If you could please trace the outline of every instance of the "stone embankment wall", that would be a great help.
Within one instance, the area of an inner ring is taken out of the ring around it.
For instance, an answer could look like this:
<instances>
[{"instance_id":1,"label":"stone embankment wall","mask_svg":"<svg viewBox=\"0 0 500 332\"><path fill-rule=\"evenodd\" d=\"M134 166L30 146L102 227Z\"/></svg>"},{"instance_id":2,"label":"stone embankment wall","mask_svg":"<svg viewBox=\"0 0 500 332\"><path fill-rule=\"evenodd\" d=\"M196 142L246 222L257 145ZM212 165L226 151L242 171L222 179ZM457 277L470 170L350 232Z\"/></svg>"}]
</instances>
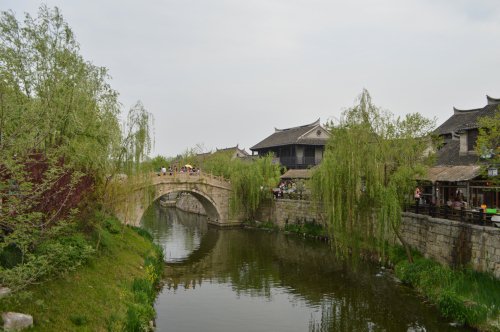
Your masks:
<instances>
[{"instance_id":1,"label":"stone embankment wall","mask_svg":"<svg viewBox=\"0 0 500 332\"><path fill-rule=\"evenodd\" d=\"M452 220L433 218L427 216L404 212L402 224L401 233L410 246L416 249L426 257L431 258L443 264L454 266L464 265L471 266L474 270L493 273L496 277L500 279L500 229L496 228L457 222ZM282 228L287 224L314 222L324 224L316 206L313 202L305 201L279 199L264 207L258 217L260 221L271 221Z\"/></svg>"},{"instance_id":2,"label":"stone embankment wall","mask_svg":"<svg viewBox=\"0 0 500 332\"><path fill-rule=\"evenodd\" d=\"M305 200L276 199L269 204L258 214L260 221L271 221L282 229L288 224L296 224L313 223L322 224L321 216L319 215L317 206L314 202Z\"/></svg>"},{"instance_id":3,"label":"stone embankment wall","mask_svg":"<svg viewBox=\"0 0 500 332\"><path fill-rule=\"evenodd\" d=\"M177 198L176 207L177 208L184 211L198 214L202 215L206 215L206 211L205 210L201 204L195 197L188 193L183 193Z\"/></svg>"},{"instance_id":4,"label":"stone embankment wall","mask_svg":"<svg viewBox=\"0 0 500 332\"><path fill-rule=\"evenodd\" d=\"M427 216L410 213L403 213L402 233L409 245L416 249L424 255L437 261L451 266L466 265L470 265L474 270L493 273L498 278L500 278L500 229L498 228L469 224L451 220L434 218Z\"/></svg>"},{"instance_id":5,"label":"stone embankment wall","mask_svg":"<svg viewBox=\"0 0 500 332\"><path fill-rule=\"evenodd\" d=\"M469 224L451 220L435 218L411 213L404 213L401 230L403 236L410 246L416 249L426 257L431 258L443 264L454 266L464 265L471 266L474 270L491 273L500 279L500 228L495 228ZM316 204L310 201L298 200L278 199L264 205L257 214L258 221L270 221L283 228L288 224L318 223L324 225ZM183 195L178 200L177 207L183 210L201 214L205 214L203 208L192 195Z\"/></svg>"}]
</instances>

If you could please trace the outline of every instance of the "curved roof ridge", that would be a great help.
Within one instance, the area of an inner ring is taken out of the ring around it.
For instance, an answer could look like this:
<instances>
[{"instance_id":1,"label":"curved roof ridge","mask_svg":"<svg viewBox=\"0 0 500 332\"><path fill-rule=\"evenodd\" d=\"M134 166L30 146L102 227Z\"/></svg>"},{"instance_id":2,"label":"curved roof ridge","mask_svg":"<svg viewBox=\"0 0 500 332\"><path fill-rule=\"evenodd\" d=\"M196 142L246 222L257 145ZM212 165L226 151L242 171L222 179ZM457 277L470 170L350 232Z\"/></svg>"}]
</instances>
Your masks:
<instances>
[{"instance_id":1,"label":"curved roof ridge","mask_svg":"<svg viewBox=\"0 0 500 332\"><path fill-rule=\"evenodd\" d=\"M461 114L475 112L482 110L484 108L468 109L466 110L462 109L458 109L455 107L453 107L454 113L455 114Z\"/></svg>"},{"instance_id":2,"label":"curved roof ridge","mask_svg":"<svg viewBox=\"0 0 500 332\"><path fill-rule=\"evenodd\" d=\"M497 104L499 104L500 102L500 98L493 98L488 95L486 95L487 99L487 101L488 105Z\"/></svg>"},{"instance_id":3,"label":"curved roof ridge","mask_svg":"<svg viewBox=\"0 0 500 332\"><path fill-rule=\"evenodd\" d=\"M279 129L275 127L275 132L281 132L290 130L295 129L308 127L312 127L316 126L320 124L320 118L317 119L317 120L312 123L304 125L293 127L281 129Z\"/></svg>"}]
</instances>

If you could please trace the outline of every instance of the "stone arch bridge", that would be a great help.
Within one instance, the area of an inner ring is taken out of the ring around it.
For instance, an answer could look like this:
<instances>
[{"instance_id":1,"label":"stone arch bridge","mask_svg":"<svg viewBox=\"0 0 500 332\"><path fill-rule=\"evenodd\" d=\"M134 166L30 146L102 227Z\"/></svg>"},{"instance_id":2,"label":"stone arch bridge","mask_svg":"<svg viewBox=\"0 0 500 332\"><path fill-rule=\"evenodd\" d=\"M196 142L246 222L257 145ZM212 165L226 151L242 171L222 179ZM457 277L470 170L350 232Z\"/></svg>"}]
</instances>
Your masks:
<instances>
[{"instance_id":1,"label":"stone arch bridge","mask_svg":"<svg viewBox=\"0 0 500 332\"><path fill-rule=\"evenodd\" d=\"M165 195L176 192L187 192L194 196L202 205L206 211L209 223L221 226L236 226L241 224L239 218L231 216L229 203L232 190L231 185L226 179L200 172L198 173L175 173L157 176L156 174L153 176L150 183L139 186L127 194L125 199L129 204L118 204L116 211L118 217L123 223L139 226L142 217L147 208L156 200ZM148 199L143 199L148 196Z\"/></svg>"}]
</instances>

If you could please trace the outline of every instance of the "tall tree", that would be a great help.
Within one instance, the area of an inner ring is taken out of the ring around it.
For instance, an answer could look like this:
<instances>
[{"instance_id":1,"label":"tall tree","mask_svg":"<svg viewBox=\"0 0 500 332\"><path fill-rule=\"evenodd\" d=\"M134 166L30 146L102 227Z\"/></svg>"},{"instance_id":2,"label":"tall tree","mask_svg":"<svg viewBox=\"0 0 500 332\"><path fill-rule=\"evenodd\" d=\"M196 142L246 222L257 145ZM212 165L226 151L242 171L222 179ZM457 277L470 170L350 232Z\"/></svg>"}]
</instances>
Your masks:
<instances>
[{"instance_id":1,"label":"tall tree","mask_svg":"<svg viewBox=\"0 0 500 332\"><path fill-rule=\"evenodd\" d=\"M476 146L476 150L479 156L482 156L489 166L497 167L497 170L500 166L500 105L494 115L485 117L479 118L478 122L479 132ZM500 176L496 176L491 178L496 184L500 183Z\"/></svg>"},{"instance_id":2,"label":"tall tree","mask_svg":"<svg viewBox=\"0 0 500 332\"><path fill-rule=\"evenodd\" d=\"M78 207L85 197L103 189L103 185L112 173L135 168L133 164L141 161L151 145L149 130L151 126L150 116L141 104L137 104L130 113L128 131L123 135L118 117L120 110L116 91L110 87L106 68L96 66L82 58L72 31L57 8L51 9L42 4L36 17L26 14L22 22L18 21L12 12L2 12L0 16L0 266L0 284L14 283L19 287L27 282L32 282L55 266L56 255L50 251L40 254L45 243L59 237L76 223ZM3 254L6 249L19 253L21 258L12 269L4 270Z\"/></svg>"},{"instance_id":3,"label":"tall tree","mask_svg":"<svg viewBox=\"0 0 500 332\"><path fill-rule=\"evenodd\" d=\"M362 247L377 251L380 255L385 255L386 243L390 235L395 234L407 249L407 246L399 231L401 223L401 213L403 204L414 190L416 174L422 173L427 157L425 153L431 143L430 134L434 126L434 121L425 118L418 114L408 114L404 118L396 117L388 111L382 110L373 104L369 92L364 89L355 106L344 111L338 123L329 123L331 135L326 147L322 163L314 173L312 179L313 193L323 208L324 216L328 222L329 228L339 252L345 254L351 253L358 254ZM409 260L413 259L408 249Z\"/></svg>"}]
</instances>

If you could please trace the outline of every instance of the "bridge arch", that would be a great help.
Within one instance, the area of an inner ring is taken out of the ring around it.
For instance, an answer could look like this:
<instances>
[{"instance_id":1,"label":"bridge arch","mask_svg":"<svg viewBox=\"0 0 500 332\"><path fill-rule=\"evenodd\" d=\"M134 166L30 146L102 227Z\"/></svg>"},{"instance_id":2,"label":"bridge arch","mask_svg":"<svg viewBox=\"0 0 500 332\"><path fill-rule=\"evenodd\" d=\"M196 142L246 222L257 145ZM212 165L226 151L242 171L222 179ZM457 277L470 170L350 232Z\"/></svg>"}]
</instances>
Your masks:
<instances>
[{"instance_id":1,"label":"bridge arch","mask_svg":"<svg viewBox=\"0 0 500 332\"><path fill-rule=\"evenodd\" d=\"M166 190L166 192L162 191L158 192L153 201L149 205L146 209L163 196L178 192L185 192L190 194L196 198L204 208L207 215L208 221L216 223L221 219L221 213L218 208L216 202L209 196L205 193L195 188L191 189L180 189L170 188Z\"/></svg>"},{"instance_id":2,"label":"bridge arch","mask_svg":"<svg viewBox=\"0 0 500 332\"><path fill-rule=\"evenodd\" d=\"M177 192L187 192L193 195L201 204L204 208L207 214L209 223L221 226L232 226L241 225L240 217L235 217L230 214L229 202L232 191L231 184L222 178L202 173L191 174L187 173L175 173L171 175L152 176L151 181L140 186L128 194L123 201L131 204L124 204L125 208L120 208L118 203L115 211L117 215L124 223L139 226L143 215L147 208L155 201L161 197L170 193ZM154 189L154 195L151 197L151 189ZM147 205L144 197L149 197Z\"/></svg>"}]
</instances>

